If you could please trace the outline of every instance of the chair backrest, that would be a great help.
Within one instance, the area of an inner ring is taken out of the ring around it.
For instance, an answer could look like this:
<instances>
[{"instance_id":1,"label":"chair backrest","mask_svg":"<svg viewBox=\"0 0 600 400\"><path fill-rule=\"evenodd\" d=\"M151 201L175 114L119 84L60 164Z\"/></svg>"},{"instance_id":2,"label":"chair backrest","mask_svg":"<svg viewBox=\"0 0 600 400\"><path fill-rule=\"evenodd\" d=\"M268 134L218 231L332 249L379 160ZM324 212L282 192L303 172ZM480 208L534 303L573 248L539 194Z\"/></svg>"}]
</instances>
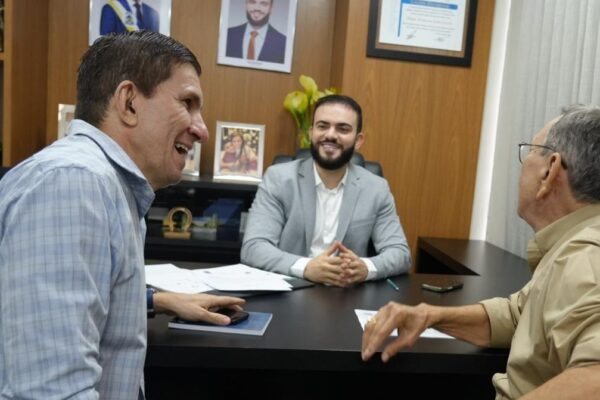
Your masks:
<instances>
[{"instance_id":1,"label":"chair backrest","mask_svg":"<svg viewBox=\"0 0 600 400\"><path fill-rule=\"evenodd\" d=\"M383 177L383 172L381 164L379 162L371 161L366 161L362 155L355 151L352 157L351 162L355 164L363 167L373 173L379 176ZM311 157L310 149L299 149L294 156L284 155L278 155L273 159L273 164L288 162L297 159L302 159Z\"/></svg>"},{"instance_id":2,"label":"chair backrest","mask_svg":"<svg viewBox=\"0 0 600 400\"><path fill-rule=\"evenodd\" d=\"M0 167L0 179L9 171L11 167Z\"/></svg>"}]
</instances>

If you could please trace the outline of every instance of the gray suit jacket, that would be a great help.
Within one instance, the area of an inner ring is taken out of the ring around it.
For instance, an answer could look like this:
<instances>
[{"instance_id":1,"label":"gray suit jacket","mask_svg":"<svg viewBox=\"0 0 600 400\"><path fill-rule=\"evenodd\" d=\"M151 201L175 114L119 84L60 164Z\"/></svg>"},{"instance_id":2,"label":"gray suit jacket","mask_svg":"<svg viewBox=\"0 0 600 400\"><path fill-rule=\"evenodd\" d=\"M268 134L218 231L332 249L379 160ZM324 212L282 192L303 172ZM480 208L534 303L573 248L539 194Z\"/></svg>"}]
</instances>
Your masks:
<instances>
[{"instance_id":1,"label":"gray suit jacket","mask_svg":"<svg viewBox=\"0 0 600 400\"><path fill-rule=\"evenodd\" d=\"M312 158L270 166L260 184L254 201L249 212L241 254L242 263L259 268L289 275L291 266L300 258L308 256L313 237L316 214L316 190ZM354 164L349 164L349 171L344 190L336 238L360 257L367 257L368 240L372 239L377 255L370 258L377 269L377 279L388 276L407 272L410 265L410 253L403 230L396 212L394 200L386 180Z\"/></svg>"}]
</instances>

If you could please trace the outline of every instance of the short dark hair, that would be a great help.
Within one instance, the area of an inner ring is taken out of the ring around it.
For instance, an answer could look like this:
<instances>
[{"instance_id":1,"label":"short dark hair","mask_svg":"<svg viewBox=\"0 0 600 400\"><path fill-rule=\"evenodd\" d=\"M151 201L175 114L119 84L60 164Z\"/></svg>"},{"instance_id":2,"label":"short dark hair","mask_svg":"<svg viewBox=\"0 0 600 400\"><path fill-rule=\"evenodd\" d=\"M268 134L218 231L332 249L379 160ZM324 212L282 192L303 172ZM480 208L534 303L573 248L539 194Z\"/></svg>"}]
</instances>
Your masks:
<instances>
[{"instance_id":1,"label":"short dark hair","mask_svg":"<svg viewBox=\"0 0 600 400\"><path fill-rule=\"evenodd\" d=\"M131 80L145 97L151 97L156 87L161 83L171 77L173 67L184 64L192 64L199 77L201 73L201 66L192 52L182 44L170 37L154 32L141 30L121 34L111 34L98 38L83 56L78 70L77 85L77 103L75 113L75 118L81 119L97 127L103 120L110 100L119 84L125 80Z\"/></svg>"},{"instance_id":2,"label":"short dark hair","mask_svg":"<svg viewBox=\"0 0 600 400\"><path fill-rule=\"evenodd\" d=\"M576 200L594 203L600 202L600 163L598 155L600 154L600 108L596 106L582 105L573 105L563 109L562 115L549 131L546 139L545 144L561 154L567 168L568 179Z\"/></svg>"},{"instance_id":3,"label":"short dark hair","mask_svg":"<svg viewBox=\"0 0 600 400\"><path fill-rule=\"evenodd\" d=\"M348 96L344 95L335 94L321 97L315 104L313 112L313 119L311 123L314 124L314 116L316 112L319 107L325 104L341 104L346 106L352 109L357 115L357 133L362 132L362 110L359 104L352 98Z\"/></svg>"}]
</instances>

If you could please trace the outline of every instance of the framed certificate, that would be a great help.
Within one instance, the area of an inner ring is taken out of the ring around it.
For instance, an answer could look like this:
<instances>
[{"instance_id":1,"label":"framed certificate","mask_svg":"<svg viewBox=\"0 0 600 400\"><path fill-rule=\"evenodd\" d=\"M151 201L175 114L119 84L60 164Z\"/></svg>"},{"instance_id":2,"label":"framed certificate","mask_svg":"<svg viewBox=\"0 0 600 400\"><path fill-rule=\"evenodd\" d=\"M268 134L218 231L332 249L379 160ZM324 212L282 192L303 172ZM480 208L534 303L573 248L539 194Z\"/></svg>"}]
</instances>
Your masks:
<instances>
[{"instance_id":1,"label":"framed certificate","mask_svg":"<svg viewBox=\"0 0 600 400\"><path fill-rule=\"evenodd\" d=\"M367 48L367 56L374 57L443 64L468 67L471 63L477 4L477 0L371 0L370 6Z\"/></svg>"}]
</instances>

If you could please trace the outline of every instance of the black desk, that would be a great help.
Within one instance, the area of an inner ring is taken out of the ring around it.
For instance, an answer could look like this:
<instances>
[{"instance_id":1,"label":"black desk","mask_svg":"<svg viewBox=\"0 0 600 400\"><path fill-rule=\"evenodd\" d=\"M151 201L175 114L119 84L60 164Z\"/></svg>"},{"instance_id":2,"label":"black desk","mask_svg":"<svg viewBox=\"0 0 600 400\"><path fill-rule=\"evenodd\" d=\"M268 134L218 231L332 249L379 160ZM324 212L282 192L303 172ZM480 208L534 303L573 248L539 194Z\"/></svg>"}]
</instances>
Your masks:
<instances>
[{"instance_id":1,"label":"black desk","mask_svg":"<svg viewBox=\"0 0 600 400\"><path fill-rule=\"evenodd\" d=\"M489 243L485 241L477 240L454 239L419 237L417 244L416 267L416 273L454 274L463 275L474 275L492 278L516 280L525 283L531 278L531 273L526 260Z\"/></svg>"},{"instance_id":2,"label":"black desk","mask_svg":"<svg viewBox=\"0 0 600 400\"><path fill-rule=\"evenodd\" d=\"M248 298L246 308L253 311L273 312L273 319L263 337L171 330L167 329L168 317L159 317L149 322L149 344L146 362L146 383L148 398L185 398L202 395L214 398L230 398L243 393L270 398L291 398L354 395L360 392L368 393L373 398L395 389L401 396L409 386L426 391L420 398L431 398L449 393L460 394L461 398L492 398L491 374L506 369L507 350L482 349L456 340L422 339L414 346L384 365L378 357L367 363L361 362L360 353L362 331L353 309L377 309L390 300L411 304L422 302L441 305L457 305L470 304L491 296L503 296L518 290L524 282L515 279L463 276L464 289L444 294L421 291L420 284L428 275L414 274L393 279L402 290L398 293L383 281L368 283L349 289L317 286L282 294L265 295Z\"/></svg>"}]
</instances>

